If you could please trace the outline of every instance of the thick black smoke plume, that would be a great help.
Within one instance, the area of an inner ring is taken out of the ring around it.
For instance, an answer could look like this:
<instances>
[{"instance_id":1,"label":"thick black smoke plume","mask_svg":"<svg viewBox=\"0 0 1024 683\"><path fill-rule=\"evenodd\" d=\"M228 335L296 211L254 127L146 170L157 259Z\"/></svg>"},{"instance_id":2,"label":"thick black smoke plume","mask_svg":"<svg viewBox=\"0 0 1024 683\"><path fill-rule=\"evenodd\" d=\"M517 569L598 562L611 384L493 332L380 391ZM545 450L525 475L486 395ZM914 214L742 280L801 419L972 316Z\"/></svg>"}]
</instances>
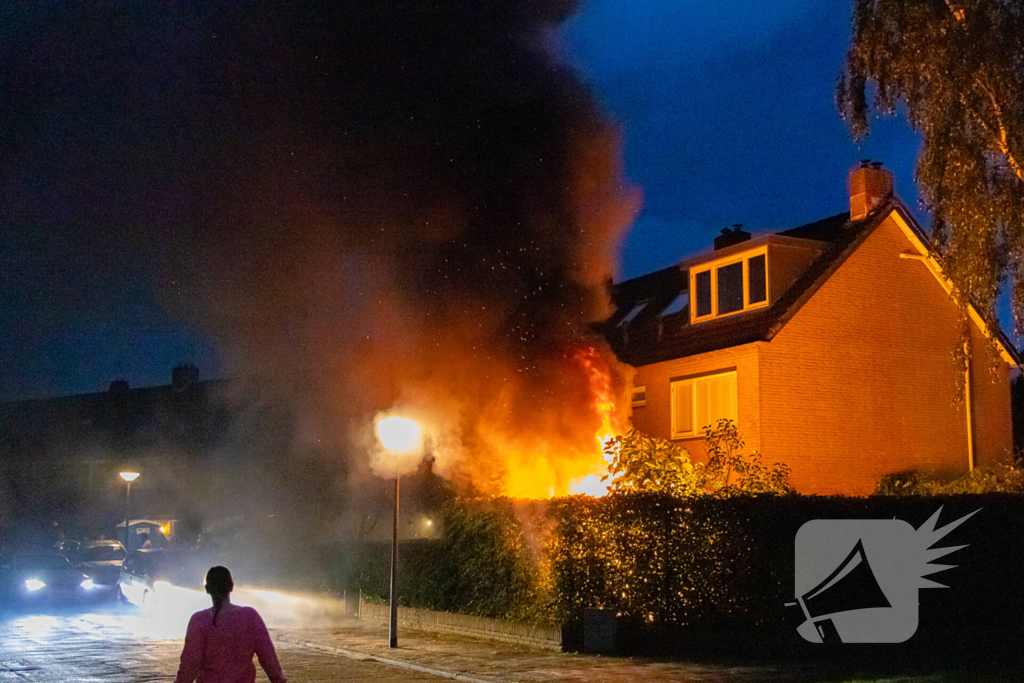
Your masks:
<instances>
[{"instance_id":1,"label":"thick black smoke plume","mask_svg":"<svg viewBox=\"0 0 1024 683\"><path fill-rule=\"evenodd\" d=\"M180 4L138 7L79 8L67 21L42 20L51 33L23 49L44 49L62 87L83 90L83 133L96 137L70 152L87 167L94 151L102 153L102 201L130 241L142 241L175 310L214 331L227 351L232 375L270 378L281 393L303 407L302 440L360 451L369 443L374 413L391 408L420 418L433 434L435 454L453 478L480 491L540 495L561 491L602 463L595 435L607 414L619 421L626 378L606 348L590 335L589 324L606 313L606 282L637 198L622 180L618 137L579 78L559 56L559 28L577 4L563 0L335 0L321 3Z\"/></svg>"}]
</instances>

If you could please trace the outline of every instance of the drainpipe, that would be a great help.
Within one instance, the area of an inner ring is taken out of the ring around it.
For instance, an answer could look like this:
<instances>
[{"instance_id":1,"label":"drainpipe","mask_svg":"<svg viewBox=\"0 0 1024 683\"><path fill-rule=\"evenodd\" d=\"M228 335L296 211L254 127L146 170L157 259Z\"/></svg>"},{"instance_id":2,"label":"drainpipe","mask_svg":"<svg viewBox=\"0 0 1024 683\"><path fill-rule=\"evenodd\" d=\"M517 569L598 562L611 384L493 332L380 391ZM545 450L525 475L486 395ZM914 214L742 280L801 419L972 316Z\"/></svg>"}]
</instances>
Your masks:
<instances>
[{"instance_id":1,"label":"drainpipe","mask_svg":"<svg viewBox=\"0 0 1024 683\"><path fill-rule=\"evenodd\" d=\"M967 436L967 444L969 471L973 473L974 467L973 420L971 401L971 367L970 348L968 342L964 342L965 360L965 382L964 386Z\"/></svg>"}]
</instances>

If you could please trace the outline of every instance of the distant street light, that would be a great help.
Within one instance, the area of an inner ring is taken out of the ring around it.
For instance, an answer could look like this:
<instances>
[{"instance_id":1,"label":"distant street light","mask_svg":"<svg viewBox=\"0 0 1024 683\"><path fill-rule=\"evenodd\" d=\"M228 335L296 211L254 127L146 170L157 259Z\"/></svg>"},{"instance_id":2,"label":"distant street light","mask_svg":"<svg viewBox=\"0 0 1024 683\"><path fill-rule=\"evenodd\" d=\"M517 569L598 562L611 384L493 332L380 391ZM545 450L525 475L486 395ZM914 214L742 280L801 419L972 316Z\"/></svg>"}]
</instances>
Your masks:
<instances>
[{"instance_id":1,"label":"distant street light","mask_svg":"<svg viewBox=\"0 0 1024 683\"><path fill-rule=\"evenodd\" d=\"M126 493L125 518L124 546L126 550L129 550L129 546L128 542L130 510L130 490L132 482L139 477L139 472L121 472L120 477L125 481L127 486Z\"/></svg>"},{"instance_id":2,"label":"distant street light","mask_svg":"<svg viewBox=\"0 0 1024 683\"><path fill-rule=\"evenodd\" d=\"M414 451L422 445L422 429L416 421L400 417L388 417L377 422L377 436L384 448L395 456ZM398 610L396 572L398 556L399 502L399 471L396 458L392 551L390 579L390 596L389 648L397 648L397 616Z\"/></svg>"}]
</instances>

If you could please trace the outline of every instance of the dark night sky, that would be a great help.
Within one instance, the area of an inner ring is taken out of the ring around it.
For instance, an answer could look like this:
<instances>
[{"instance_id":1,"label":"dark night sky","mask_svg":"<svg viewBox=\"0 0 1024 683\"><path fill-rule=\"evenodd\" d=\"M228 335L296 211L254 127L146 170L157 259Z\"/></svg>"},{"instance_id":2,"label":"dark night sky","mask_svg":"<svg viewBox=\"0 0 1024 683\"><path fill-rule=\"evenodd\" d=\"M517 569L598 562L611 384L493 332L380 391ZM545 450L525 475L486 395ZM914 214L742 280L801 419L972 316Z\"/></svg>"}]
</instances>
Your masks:
<instances>
[{"instance_id":1,"label":"dark night sky","mask_svg":"<svg viewBox=\"0 0 1024 683\"><path fill-rule=\"evenodd\" d=\"M625 242L619 278L639 275L706 248L721 227L740 222L756 232L784 228L836 213L846 209L846 173L861 157L881 160L897 174L897 193L914 206L913 166L918 140L900 120L883 120L860 148L852 142L834 106L834 85L849 38L849 3L794 0L766 3L749 0L697 3L674 0L591 0L567 26L564 51L624 133L626 174L643 190L644 206ZM0 83L6 91L6 133L0 134L0 189L4 194L0 221L0 400L102 390L114 378L127 378L133 386L166 383L173 364L195 362L206 377L223 372L216 343L197 326L183 323L168 310L152 276L162 265L131 222L146 219L117 212L119 193L147 192L144 178L160 177L160 169L174 159L122 149L121 142L143 135L132 124L135 109L168 99L173 107L189 107L190 97L218 98L216 90L175 84L173 74L180 65L160 59L160 43L97 46L106 39L101 25L49 28L51 36L27 49L22 37L40 28L8 18L0 32L3 61L16 65ZM38 65L82 58L91 66L72 69L69 83ZM156 88L139 82L148 67L170 72ZM165 142L149 150L167 150Z\"/></svg>"}]
</instances>

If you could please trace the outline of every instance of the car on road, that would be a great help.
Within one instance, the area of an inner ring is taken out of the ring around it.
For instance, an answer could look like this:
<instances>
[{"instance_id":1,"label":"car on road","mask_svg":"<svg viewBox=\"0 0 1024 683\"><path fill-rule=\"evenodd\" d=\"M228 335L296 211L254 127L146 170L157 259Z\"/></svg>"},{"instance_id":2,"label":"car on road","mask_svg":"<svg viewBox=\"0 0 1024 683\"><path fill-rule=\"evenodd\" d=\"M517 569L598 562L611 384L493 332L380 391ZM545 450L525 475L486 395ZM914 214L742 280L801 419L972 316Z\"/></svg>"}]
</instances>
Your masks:
<instances>
[{"instance_id":1,"label":"car on road","mask_svg":"<svg viewBox=\"0 0 1024 683\"><path fill-rule=\"evenodd\" d=\"M118 578L122 565L128 554L120 542L111 540L89 541L82 542L75 557L72 562L73 566L89 576L94 583L98 591L108 595L113 594L117 589Z\"/></svg>"},{"instance_id":2,"label":"car on road","mask_svg":"<svg viewBox=\"0 0 1024 683\"><path fill-rule=\"evenodd\" d=\"M188 550L170 549L144 549L130 552L122 564L117 581L117 590L120 598L137 605L151 608L160 598L160 583L166 583L175 586L202 590L204 573L203 565L198 562L196 554Z\"/></svg>"},{"instance_id":3,"label":"car on road","mask_svg":"<svg viewBox=\"0 0 1024 683\"><path fill-rule=\"evenodd\" d=\"M66 557L74 563L81 545L81 541L75 540L61 540L52 547L54 551Z\"/></svg>"},{"instance_id":4,"label":"car on road","mask_svg":"<svg viewBox=\"0 0 1024 683\"><path fill-rule=\"evenodd\" d=\"M0 593L12 602L25 604L39 601L62 600L79 600L93 598L96 594L96 588L89 576L74 567L66 557L52 552L37 552L12 555L0 560Z\"/></svg>"}]
</instances>

